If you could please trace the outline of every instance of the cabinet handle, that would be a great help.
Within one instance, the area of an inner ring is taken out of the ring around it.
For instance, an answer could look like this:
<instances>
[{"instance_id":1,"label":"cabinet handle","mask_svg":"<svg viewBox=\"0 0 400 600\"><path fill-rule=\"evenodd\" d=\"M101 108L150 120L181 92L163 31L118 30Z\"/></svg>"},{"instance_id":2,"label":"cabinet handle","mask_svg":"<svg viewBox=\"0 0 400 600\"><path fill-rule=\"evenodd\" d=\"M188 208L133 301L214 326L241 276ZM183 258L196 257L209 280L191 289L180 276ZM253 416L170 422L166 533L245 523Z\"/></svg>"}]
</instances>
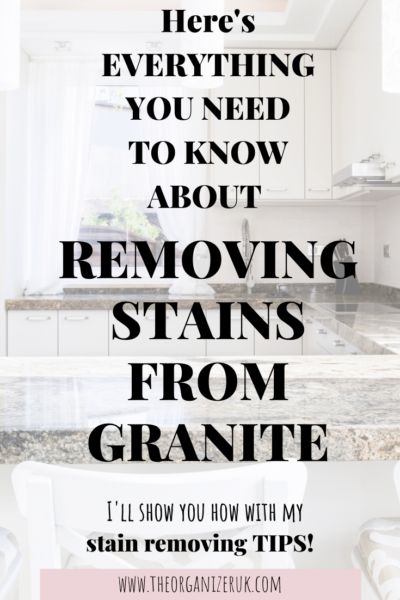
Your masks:
<instances>
[{"instance_id":1,"label":"cabinet handle","mask_svg":"<svg viewBox=\"0 0 400 600\"><path fill-rule=\"evenodd\" d=\"M334 340L334 346L337 347L344 347L345 345L345 343L338 339L336 340Z\"/></svg>"},{"instance_id":2,"label":"cabinet handle","mask_svg":"<svg viewBox=\"0 0 400 600\"><path fill-rule=\"evenodd\" d=\"M327 334L327 330L322 328L321 328L317 330L317 333L322 335L326 335Z\"/></svg>"},{"instance_id":3,"label":"cabinet handle","mask_svg":"<svg viewBox=\"0 0 400 600\"><path fill-rule=\"evenodd\" d=\"M64 317L66 321L84 321L89 319L89 317L87 316L66 316Z\"/></svg>"},{"instance_id":4,"label":"cabinet handle","mask_svg":"<svg viewBox=\"0 0 400 600\"><path fill-rule=\"evenodd\" d=\"M288 191L288 188L282 188L277 187L273 188L266 188L266 191L269 192L284 192Z\"/></svg>"},{"instance_id":5,"label":"cabinet handle","mask_svg":"<svg viewBox=\"0 0 400 600\"><path fill-rule=\"evenodd\" d=\"M26 319L27 321L38 322L42 322L46 321L51 320L51 317L49 316L27 316Z\"/></svg>"},{"instance_id":6,"label":"cabinet handle","mask_svg":"<svg viewBox=\"0 0 400 600\"><path fill-rule=\"evenodd\" d=\"M153 311L152 313L144 315L145 320L152 322L156 321L155 320L155 314ZM170 319L170 315L166 314L166 320Z\"/></svg>"},{"instance_id":7,"label":"cabinet handle","mask_svg":"<svg viewBox=\"0 0 400 600\"><path fill-rule=\"evenodd\" d=\"M326 192L330 191L331 188L329 187L309 187L308 190L308 192Z\"/></svg>"}]
</instances>

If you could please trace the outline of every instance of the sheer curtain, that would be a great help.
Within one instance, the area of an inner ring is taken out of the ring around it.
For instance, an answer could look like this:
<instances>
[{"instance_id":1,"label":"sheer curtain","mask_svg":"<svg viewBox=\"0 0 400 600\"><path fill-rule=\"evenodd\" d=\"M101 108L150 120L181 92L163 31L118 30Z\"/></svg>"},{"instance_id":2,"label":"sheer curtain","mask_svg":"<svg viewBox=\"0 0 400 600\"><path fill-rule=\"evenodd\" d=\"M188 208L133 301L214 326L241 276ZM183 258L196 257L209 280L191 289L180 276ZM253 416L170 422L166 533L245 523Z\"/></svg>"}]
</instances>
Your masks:
<instances>
[{"instance_id":1,"label":"sheer curtain","mask_svg":"<svg viewBox=\"0 0 400 600\"><path fill-rule=\"evenodd\" d=\"M88 62L34 61L30 63L29 82L27 149L28 156L26 234L26 294L58 293L62 287L61 273L62 259L60 240L77 239L82 207L85 197L85 188L91 127L95 98L95 65Z\"/></svg>"},{"instance_id":2,"label":"sheer curtain","mask_svg":"<svg viewBox=\"0 0 400 600\"><path fill-rule=\"evenodd\" d=\"M152 143L162 140L173 142L176 152L175 160L169 165L158 165L152 164L140 173L144 179L142 190L146 198L150 199L156 185L160 185L168 199L171 185L186 185L191 189L199 185L206 184L207 173L206 168L198 165L185 165L184 140L207 140L207 128L196 113L196 109L199 105L195 98L204 94L200 91L184 89L180 87L169 86L161 87L153 87L137 88L136 92L138 97L163 97L171 100L175 97L194 97L192 117L186 121L177 120L172 115L164 121L156 121L145 117L141 123L140 134L136 139L148 140ZM159 208L157 214L159 222L165 235L169 240L178 241L178 248L182 249L191 242L203 239L205 231L206 211L190 207L185 209ZM214 291L205 281L192 279L182 273L179 278L170 286L169 291L170 295L213 295ZM203 259L201 251L196 256L200 273ZM135 130L138 126L138 122L132 122ZM157 206L156 200L152 206Z\"/></svg>"}]
</instances>

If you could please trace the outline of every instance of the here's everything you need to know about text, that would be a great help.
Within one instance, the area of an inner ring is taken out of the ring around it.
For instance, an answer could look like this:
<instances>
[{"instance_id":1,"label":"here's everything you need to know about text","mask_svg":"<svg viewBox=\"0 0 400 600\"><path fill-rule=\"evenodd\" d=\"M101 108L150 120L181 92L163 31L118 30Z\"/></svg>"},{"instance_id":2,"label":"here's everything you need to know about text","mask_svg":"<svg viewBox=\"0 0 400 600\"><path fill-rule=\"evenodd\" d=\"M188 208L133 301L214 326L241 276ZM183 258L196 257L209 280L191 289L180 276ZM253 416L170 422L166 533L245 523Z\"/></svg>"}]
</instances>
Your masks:
<instances>
[{"instance_id":1,"label":"here's everything you need to know about text","mask_svg":"<svg viewBox=\"0 0 400 600\"><path fill-rule=\"evenodd\" d=\"M307 240L307 252L289 240L252 240L250 257L244 255L240 241L220 241L216 243L199 238L182 246L179 240L165 240L157 250L145 241L98 241L94 244L77 240L61 241L63 254L62 279L138 279L158 277L171 281L183 277L195 280L206 280L215 276L228 260L239 283L244 281L254 262L261 264L260 281L291 280L293 268L299 269L309 279L313 278L317 267L331 280L356 276L356 262L343 262L339 274L335 268L335 251L338 244L347 244L349 255L354 256L355 243L337 240L321 245L322 252L316 252L317 240ZM94 428L89 437L89 451L99 461L168 461L175 460L210 461L210 447L226 460L235 461L240 447L239 460L283 461L288 459L285 450L288 438L296 443L297 460L327 461L327 424L292 424L289 418L287 423L228 424L223 427L204 423L202 449L195 445L189 427L179 423L166 444L160 427L150 423L104 423ZM155 170L180 159L183 170L186 165L247 165L256 160L265 168L282 164L291 140L239 140L235 142L207 140L184 140L179 154L173 141L163 139L163 123L170 117L184 122L193 119L226 121L253 120L285 121L292 107L285 97L210 97L205 93L201 98L188 95L168 98L158 95L150 97L127 97L130 121L150 120L159 123L160 139L154 142L146 139L127 139L126 147L134 165L151 165ZM291 398L284 381L288 362L275 363L267 367L256 362L239 363L240 371L227 362L205 362L197 374L190 364L182 362L133 362L129 363L131 389L127 391L127 400L136 406L154 401L147 396L157 382L157 399L165 406L176 402L194 403L201 398L212 404L231 402L286 402ZM109 53L103 55L103 78L116 80L120 77L174 80L178 85L188 77L202 79L206 68L207 77L268 77L310 77L314 75L313 54L303 52L265 53L246 51L239 53L207 53L150 53L127 54ZM221 301L216 303L219 317L217 330L207 319L207 312L198 301L193 301L184 325L175 337L178 343L195 330L199 339L232 340L232 310L240 313L240 339L245 338L244 327L249 325L265 339L296 340L304 334L302 302L290 301L276 303L276 318L271 319L271 302L263 302L263 310L254 309L250 302ZM238 206L254 210L261 192L260 185L242 185L240 181L233 182L237 197L232 198L224 185L201 185L192 189L187 185L160 186L156 183L147 200L147 210L208 210L218 206L230 211ZM121 340L140 340L142 333L138 317L154 310L154 327L151 340L171 340L170 323L179 316L179 300L162 302L124 301L116 303L113 311L112 336ZM230 15L190 15L184 10L163 10L160 14L161 31L167 35L189 34L194 36L218 31L227 35L236 28L250 37L256 26L254 16L236 10ZM100 259L100 268L93 269L91 259L95 250ZM115 327L117 322L125 326L125 334Z\"/></svg>"}]
</instances>

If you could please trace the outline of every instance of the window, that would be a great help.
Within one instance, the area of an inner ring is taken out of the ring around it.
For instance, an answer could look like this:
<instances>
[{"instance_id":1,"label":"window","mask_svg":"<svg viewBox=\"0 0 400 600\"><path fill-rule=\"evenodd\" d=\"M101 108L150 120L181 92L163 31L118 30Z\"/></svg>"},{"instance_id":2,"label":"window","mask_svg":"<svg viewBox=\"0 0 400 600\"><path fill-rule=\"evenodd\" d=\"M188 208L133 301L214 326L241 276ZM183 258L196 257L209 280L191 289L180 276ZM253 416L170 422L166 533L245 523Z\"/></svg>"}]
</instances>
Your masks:
<instances>
[{"instance_id":1,"label":"window","mask_svg":"<svg viewBox=\"0 0 400 600\"><path fill-rule=\"evenodd\" d=\"M156 251L165 238L155 211L146 210L145 202L150 178L149 169L132 168L127 145L127 141L131 132L138 138L140 124L133 124L128 113L129 109L125 96L137 94L137 89L128 87L106 86L97 86L96 97L91 138L86 197L80 228L79 239L94 244L99 240L134 241L145 240ZM92 263L93 268L99 265L99 255L94 253Z\"/></svg>"}]
</instances>

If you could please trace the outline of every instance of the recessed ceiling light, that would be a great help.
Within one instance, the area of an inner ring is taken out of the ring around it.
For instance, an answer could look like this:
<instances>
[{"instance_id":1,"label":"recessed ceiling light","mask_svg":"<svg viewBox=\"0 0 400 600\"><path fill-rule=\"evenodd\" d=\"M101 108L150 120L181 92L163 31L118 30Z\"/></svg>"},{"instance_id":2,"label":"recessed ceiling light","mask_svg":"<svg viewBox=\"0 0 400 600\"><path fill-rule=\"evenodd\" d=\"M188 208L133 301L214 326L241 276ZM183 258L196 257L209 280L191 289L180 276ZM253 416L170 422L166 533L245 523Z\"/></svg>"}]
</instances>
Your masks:
<instances>
[{"instance_id":1,"label":"recessed ceiling light","mask_svg":"<svg viewBox=\"0 0 400 600\"><path fill-rule=\"evenodd\" d=\"M157 41L153 40L151 41L147 41L146 44L145 43L147 49L152 52L156 52L161 50L162 48L162 43L161 41Z\"/></svg>"},{"instance_id":2,"label":"recessed ceiling light","mask_svg":"<svg viewBox=\"0 0 400 600\"><path fill-rule=\"evenodd\" d=\"M61 52L59 53L66 52L70 52L71 50L71 43L72 42L68 41L59 40L54 42L54 47L56 52Z\"/></svg>"}]
</instances>

